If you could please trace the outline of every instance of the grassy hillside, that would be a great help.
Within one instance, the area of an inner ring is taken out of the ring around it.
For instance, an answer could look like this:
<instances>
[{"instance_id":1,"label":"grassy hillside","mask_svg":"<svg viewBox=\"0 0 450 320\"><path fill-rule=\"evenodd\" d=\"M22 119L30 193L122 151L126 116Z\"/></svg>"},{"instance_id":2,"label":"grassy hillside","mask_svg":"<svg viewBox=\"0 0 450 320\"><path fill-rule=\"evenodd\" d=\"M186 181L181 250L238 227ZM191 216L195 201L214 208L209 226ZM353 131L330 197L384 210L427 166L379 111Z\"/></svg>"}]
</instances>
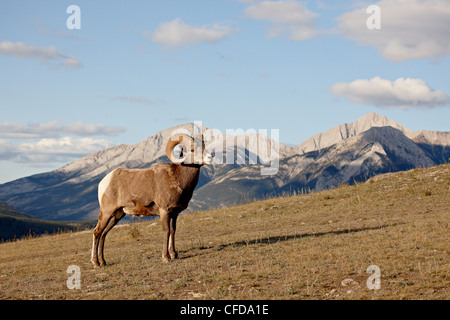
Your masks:
<instances>
[{"instance_id":1,"label":"grassy hillside","mask_svg":"<svg viewBox=\"0 0 450 320\"><path fill-rule=\"evenodd\" d=\"M51 234L57 232L71 231L83 229L88 227L92 227L93 223L88 221L66 222L60 222L41 220L21 212L4 202L0 201L0 242L14 240L24 237L29 237L44 234Z\"/></svg>"},{"instance_id":2,"label":"grassy hillside","mask_svg":"<svg viewBox=\"0 0 450 320\"><path fill-rule=\"evenodd\" d=\"M5 216L13 217L32 218L32 216L30 215L28 215L20 211L13 207L2 201L0 201L0 214L4 215Z\"/></svg>"},{"instance_id":3,"label":"grassy hillside","mask_svg":"<svg viewBox=\"0 0 450 320\"><path fill-rule=\"evenodd\" d=\"M153 221L116 226L106 238L105 257L110 266L94 270L89 260L92 237L91 232L68 233L0 244L0 299L450 299L449 265L450 165L383 175L371 178L367 182L312 194L271 199L230 208L185 214L178 219L177 243L180 259L168 264L161 263L162 232L159 221ZM81 289L68 290L65 283L70 275L65 272L71 264L81 268ZM367 268L372 265L379 266L381 273L381 289L373 291L367 288Z\"/></svg>"}]
</instances>

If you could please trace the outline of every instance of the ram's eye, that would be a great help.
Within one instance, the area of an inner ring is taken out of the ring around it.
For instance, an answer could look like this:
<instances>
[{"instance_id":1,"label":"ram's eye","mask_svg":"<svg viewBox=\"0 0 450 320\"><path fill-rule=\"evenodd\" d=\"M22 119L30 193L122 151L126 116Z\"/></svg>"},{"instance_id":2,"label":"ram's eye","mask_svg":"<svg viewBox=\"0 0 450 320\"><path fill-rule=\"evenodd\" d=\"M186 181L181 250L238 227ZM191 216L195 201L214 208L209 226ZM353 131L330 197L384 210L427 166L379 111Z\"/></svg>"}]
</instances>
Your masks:
<instances>
[{"instance_id":1,"label":"ram's eye","mask_svg":"<svg viewBox=\"0 0 450 320\"><path fill-rule=\"evenodd\" d=\"M184 147L182 145L178 145L176 146L175 146L173 150L173 154L178 158L182 158L184 153L184 151L183 153Z\"/></svg>"}]
</instances>

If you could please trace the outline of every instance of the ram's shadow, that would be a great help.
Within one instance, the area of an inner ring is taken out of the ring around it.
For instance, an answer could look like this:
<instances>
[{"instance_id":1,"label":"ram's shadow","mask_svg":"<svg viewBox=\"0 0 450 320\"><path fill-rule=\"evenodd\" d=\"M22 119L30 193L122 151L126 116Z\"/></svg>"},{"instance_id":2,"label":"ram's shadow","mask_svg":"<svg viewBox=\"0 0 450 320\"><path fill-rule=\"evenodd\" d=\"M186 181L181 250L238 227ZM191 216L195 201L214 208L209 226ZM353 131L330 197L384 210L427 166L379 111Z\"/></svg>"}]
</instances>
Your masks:
<instances>
[{"instance_id":1,"label":"ram's shadow","mask_svg":"<svg viewBox=\"0 0 450 320\"><path fill-rule=\"evenodd\" d=\"M214 246L204 247L183 251L178 252L184 255L179 258L182 259L186 259L201 255L207 254L213 251L220 251L226 248L231 247L237 247L253 245L258 244L262 245L266 245L298 239L312 237L320 237L328 235L337 235L361 232L363 231L378 230L388 227L399 225L405 223L395 223L391 224L387 224L373 227L366 227L351 229L339 230L316 233L304 233L300 234L288 235L274 236L245 241L239 241L231 243ZM189 252L195 250L197 252L190 254ZM199 252L196 250L201 250Z\"/></svg>"}]
</instances>

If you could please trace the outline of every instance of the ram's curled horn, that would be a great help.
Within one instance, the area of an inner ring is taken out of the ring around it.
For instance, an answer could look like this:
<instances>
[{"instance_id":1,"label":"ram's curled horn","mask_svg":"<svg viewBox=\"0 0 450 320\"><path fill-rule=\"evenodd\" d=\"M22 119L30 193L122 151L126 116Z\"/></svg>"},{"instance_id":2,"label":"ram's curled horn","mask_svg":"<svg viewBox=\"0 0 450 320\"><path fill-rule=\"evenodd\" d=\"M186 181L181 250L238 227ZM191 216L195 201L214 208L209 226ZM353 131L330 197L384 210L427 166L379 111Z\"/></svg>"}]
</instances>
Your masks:
<instances>
[{"instance_id":1,"label":"ram's curled horn","mask_svg":"<svg viewBox=\"0 0 450 320\"><path fill-rule=\"evenodd\" d=\"M180 144L183 145L183 148L188 148L190 149L193 142L193 138L185 134L178 134L173 136L172 136L167 143L166 148L166 154L167 156L173 163L178 164L182 163L185 159L187 154L184 155L184 157L176 157L173 153L174 147Z\"/></svg>"}]
</instances>

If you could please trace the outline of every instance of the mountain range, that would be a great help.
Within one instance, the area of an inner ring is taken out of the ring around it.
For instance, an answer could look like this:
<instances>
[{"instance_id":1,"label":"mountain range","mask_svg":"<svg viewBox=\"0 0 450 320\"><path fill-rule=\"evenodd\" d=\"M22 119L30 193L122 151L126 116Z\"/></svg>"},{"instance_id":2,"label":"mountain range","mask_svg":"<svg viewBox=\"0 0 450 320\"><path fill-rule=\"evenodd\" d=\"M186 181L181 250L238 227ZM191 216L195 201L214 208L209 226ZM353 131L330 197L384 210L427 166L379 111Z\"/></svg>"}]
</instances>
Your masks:
<instances>
[{"instance_id":1,"label":"mountain range","mask_svg":"<svg viewBox=\"0 0 450 320\"><path fill-rule=\"evenodd\" d=\"M386 117L372 112L351 123L339 125L325 132L316 134L297 146L286 146L260 133L247 133L230 139L242 142L231 145L225 145L211 129L205 143L209 149L212 145L216 156L232 151L234 155L234 163L230 164L217 163L203 167L197 188L187 210L199 210L232 205L245 201L292 192L317 191L334 187L340 184L352 184L382 173L399 171L420 167L428 167L447 162L450 157L450 132L426 131L413 131ZM134 145L121 145L86 156L54 171L26 177L0 185L0 199L21 211L40 219L66 221L87 220L95 220L99 212L97 196L97 185L106 174L118 167L135 168L146 168L156 163L169 161L165 155L165 145L174 130L186 130L193 132L197 130L192 122L161 131ZM261 169L267 166L268 158L259 151L265 143L269 148L278 147L278 165L276 173L271 175L261 175ZM227 135L218 136L229 139ZM208 128L202 127L203 133Z\"/></svg>"},{"instance_id":2,"label":"mountain range","mask_svg":"<svg viewBox=\"0 0 450 320\"><path fill-rule=\"evenodd\" d=\"M0 242L20 239L24 237L35 236L43 234L50 234L62 231L75 231L87 228L93 228L96 224L88 221L77 221L73 222L63 221L50 221L39 219L31 215L29 215L19 211L15 208L1 201L0 202Z\"/></svg>"}]
</instances>

